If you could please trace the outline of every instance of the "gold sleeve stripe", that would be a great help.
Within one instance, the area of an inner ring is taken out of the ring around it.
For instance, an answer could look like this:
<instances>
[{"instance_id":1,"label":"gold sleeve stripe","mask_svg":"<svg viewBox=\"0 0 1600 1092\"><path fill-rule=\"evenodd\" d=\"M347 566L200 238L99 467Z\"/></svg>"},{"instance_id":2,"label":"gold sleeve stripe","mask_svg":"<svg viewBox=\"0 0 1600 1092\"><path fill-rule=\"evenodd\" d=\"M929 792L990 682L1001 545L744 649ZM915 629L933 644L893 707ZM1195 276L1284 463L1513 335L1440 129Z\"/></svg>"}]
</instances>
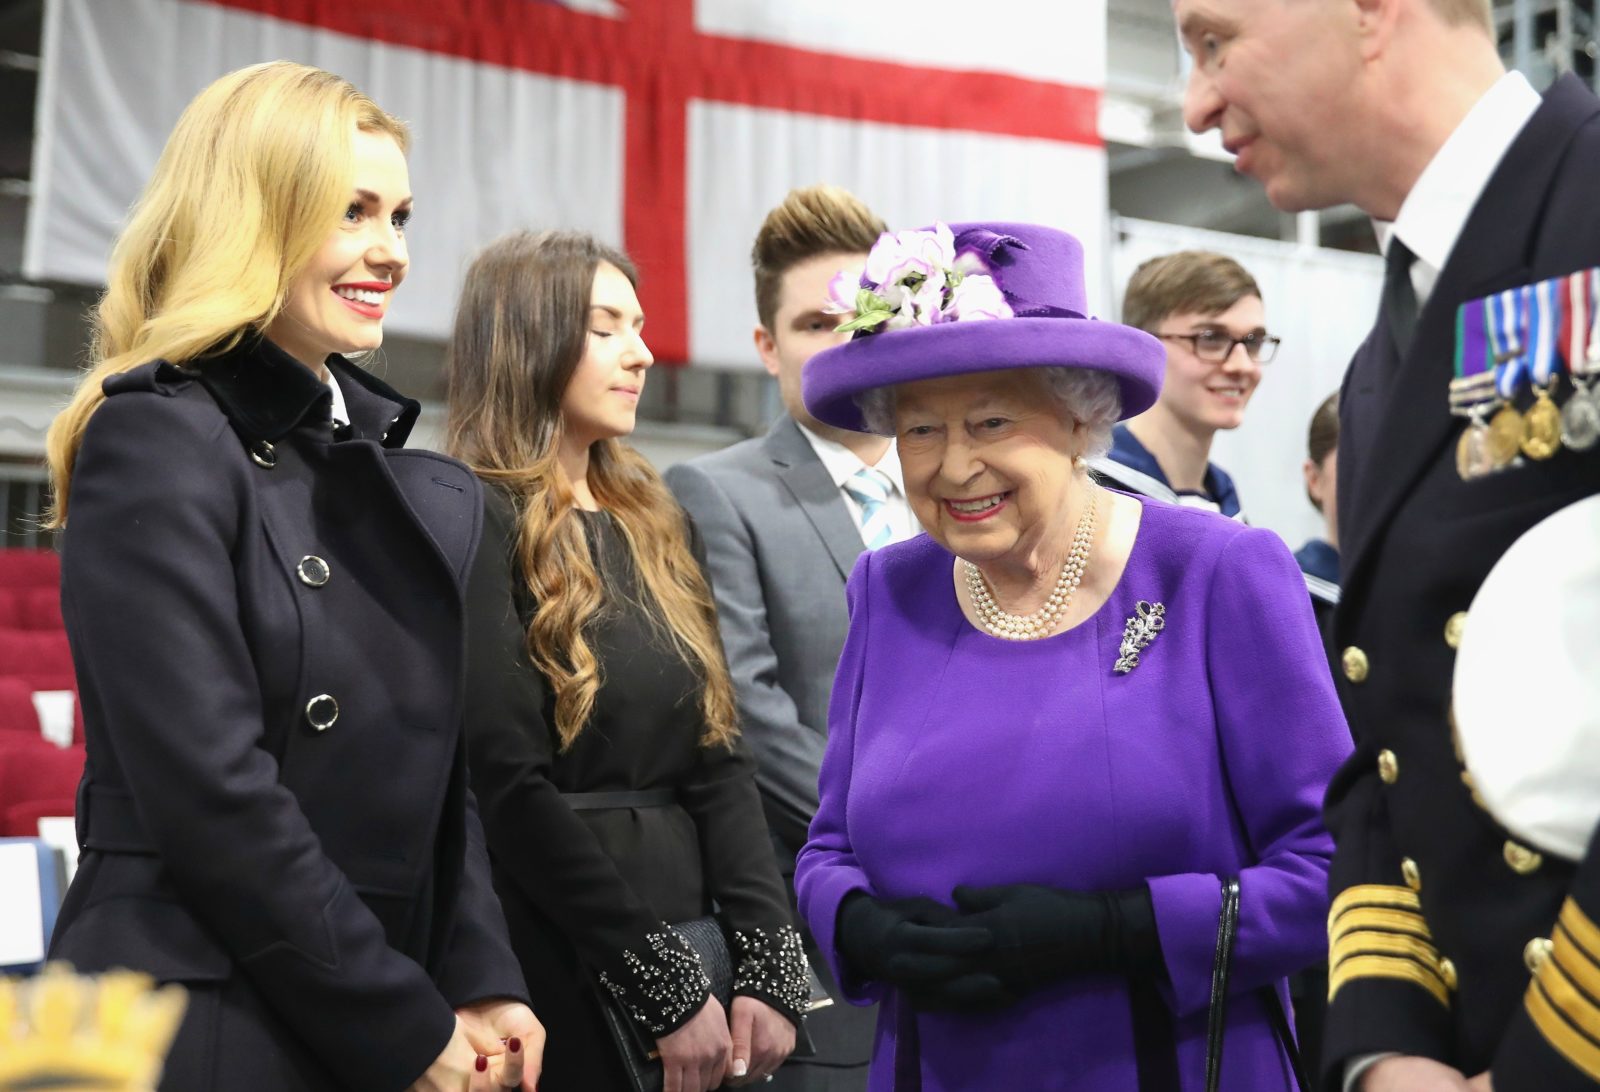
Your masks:
<instances>
[{"instance_id":1,"label":"gold sleeve stripe","mask_svg":"<svg viewBox=\"0 0 1600 1092\"><path fill-rule=\"evenodd\" d=\"M1570 897L1565 901L1559 916L1559 922L1591 963L1600 962L1600 929Z\"/></svg>"},{"instance_id":2,"label":"gold sleeve stripe","mask_svg":"<svg viewBox=\"0 0 1600 1092\"><path fill-rule=\"evenodd\" d=\"M1379 930L1405 933L1431 943L1431 935L1424 920L1420 915L1397 911L1363 907L1350 910L1330 925L1329 936L1334 941L1351 932L1366 930Z\"/></svg>"},{"instance_id":3,"label":"gold sleeve stripe","mask_svg":"<svg viewBox=\"0 0 1600 1092\"><path fill-rule=\"evenodd\" d=\"M1372 906L1420 912L1421 908L1417 893L1408 887L1396 885L1365 884L1353 886L1344 890L1334 899L1330 908L1329 919L1330 923L1351 908L1359 906Z\"/></svg>"},{"instance_id":4,"label":"gold sleeve stripe","mask_svg":"<svg viewBox=\"0 0 1600 1092\"><path fill-rule=\"evenodd\" d=\"M1444 983L1437 973L1413 959L1379 955L1356 955L1345 959L1330 971L1329 1001L1333 1000L1342 986L1354 980L1368 978L1382 978L1408 981L1422 987L1444 1006L1449 1007L1449 995Z\"/></svg>"},{"instance_id":5,"label":"gold sleeve stripe","mask_svg":"<svg viewBox=\"0 0 1600 1092\"><path fill-rule=\"evenodd\" d=\"M1346 934L1331 945L1329 959L1332 966L1337 967L1344 959L1365 954L1385 954L1414 959L1427 968L1436 972L1439 964L1439 954L1432 945L1408 935L1368 931Z\"/></svg>"},{"instance_id":6,"label":"gold sleeve stripe","mask_svg":"<svg viewBox=\"0 0 1600 1092\"><path fill-rule=\"evenodd\" d=\"M1600 1082L1600 1046L1569 1025L1546 996L1540 981L1537 977L1525 993L1525 1007L1538 1031L1552 1047L1593 1081Z\"/></svg>"},{"instance_id":7,"label":"gold sleeve stripe","mask_svg":"<svg viewBox=\"0 0 1600 1092\"><path fill-rule=\"evenodd\" d=\"M1551 959L1547 959L1537 974L1537 980L1549 1002L1563 1014L1571 1024L1593 1039L1600 1040L1600 1008L1593 997L1589 996L1572 981L1565 967L1558 967L1558 956L1553 951Z\"/></svg>"},{"instance_id":8,"label":"gold sleeve stripe","mask_svg":"<svg viewBox=\"0 0 1600 1092\"><path fill-rule=\"evenodd\" d=\"M1595 999L1600 999L1600 970L1593 958L1573 941L1564 923L1559 923L1555 932L1550 961L1559 963L1562 971L1573 983ZM1600 1007L1595 1000L1590 1000L1590 1006Z\"/></svg>"}]
</instances>

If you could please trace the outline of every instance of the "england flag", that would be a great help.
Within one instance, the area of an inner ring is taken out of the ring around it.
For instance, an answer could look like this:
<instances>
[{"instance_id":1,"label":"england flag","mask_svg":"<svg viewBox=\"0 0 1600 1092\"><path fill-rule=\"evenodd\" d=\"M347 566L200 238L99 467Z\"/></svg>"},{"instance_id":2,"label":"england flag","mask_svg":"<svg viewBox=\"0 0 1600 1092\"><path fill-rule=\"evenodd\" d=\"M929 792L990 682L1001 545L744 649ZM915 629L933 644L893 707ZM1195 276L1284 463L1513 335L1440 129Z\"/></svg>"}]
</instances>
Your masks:
<instances>
[{"instance_id":1,"label":"england flag","mask_svg":"<svg viewBox=\"0 0 1600 1092\"><path fill-rule=\"evenodd\" d=\"M1105 68L1105 15L1102 0L926 0L908 7L841 0L459 0L385 0L380 4L307 0L49 0L24 272L33 279L102 284L110 246L184 105L213 78L247 64L283 57L338 72L414 128L410 166L417 207L410 236L412 272L388 324L396 332L434 338L447 335L459 280L477 249L509 229L558 227L582 229L625 247L640 264L653 348L659 360L757 367L748 339L754 318L747 253L762 216L792 187L826 180L854 190L895 228L973 219L1034 221L1062 227L1085 240L1091 301L1101 293L1107 182L1098 115Z\"/></svg>"}]
</instances>

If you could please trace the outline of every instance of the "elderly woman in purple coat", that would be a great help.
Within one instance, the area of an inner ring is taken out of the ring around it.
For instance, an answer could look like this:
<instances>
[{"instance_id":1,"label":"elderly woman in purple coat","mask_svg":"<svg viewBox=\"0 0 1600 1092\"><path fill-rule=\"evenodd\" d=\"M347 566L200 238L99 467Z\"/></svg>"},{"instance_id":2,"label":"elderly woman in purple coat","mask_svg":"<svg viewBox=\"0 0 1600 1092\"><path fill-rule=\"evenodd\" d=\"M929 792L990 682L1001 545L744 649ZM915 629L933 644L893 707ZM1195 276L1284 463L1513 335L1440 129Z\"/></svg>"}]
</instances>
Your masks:
<instances>
[{"instance_id":1,"label":"elderly woman in purple coat","mask_svg":"<svg viewBox=\"0 0 1600 1092\"><path fill-rule=\"evenodd\" d=\"M850 1001L882 1003L870 1087L875 1092L1202 1090L1217 1063L1223 1088L1262 1092L1294 1088L1284 979L1325 956L1326 874L1332 844L1319 819L1320 797L1350 744L1300 575L1287 547L1271 532L1099 487L1084 462L1107 449L1112 425L1155 401L1165 360L1158 341L1130 327L1085 319L1081 245L1059 230L1016 224L942 226L880 239L860 283L836 281L832 292L856 337L812 359L802 376L806 405L822 422L896 436L908 496L928 534L862 556L847 586L852 621L833 691L819 808L795 875L800 905ZM1219 925L1230 883L1236 883L1237 924L1230 959L1219 961ZM1218 962L1230 967L1224 1005L1211 1003ZM1220 1039L1207 1035L1212 1009L1223 1017Z\"/></svg>"}]
</instances>

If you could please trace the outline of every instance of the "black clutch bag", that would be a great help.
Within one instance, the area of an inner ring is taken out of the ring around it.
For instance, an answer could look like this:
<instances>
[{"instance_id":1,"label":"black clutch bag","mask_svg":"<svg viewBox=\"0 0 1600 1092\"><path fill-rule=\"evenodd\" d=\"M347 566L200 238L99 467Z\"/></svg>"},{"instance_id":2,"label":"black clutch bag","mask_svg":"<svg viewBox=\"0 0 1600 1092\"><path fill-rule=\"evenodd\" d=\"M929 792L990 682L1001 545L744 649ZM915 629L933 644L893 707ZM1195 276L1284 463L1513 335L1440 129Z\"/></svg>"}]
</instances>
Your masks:
<instances>
[{"instance_id":1,"label":"black clutch bag","mask_svg":"<svg viewBox=\"0 0 1600 1092\"><path fill-rule=\"evenodd\" d=\"M663 1092L664 1077L655 1040L630 1017L619 1000L596 982L603 1015L635 1092ZM696 953L710 984L711 993L726 1010L733 1000L734 966L722 927L715 917L707 916L669 926ZM833 1004L812 969L810 973L811 997L807 1012ZM816 1050L802 1025L797 1029L794 1056L806 1056Z\"/></svg>"}]
</instances>

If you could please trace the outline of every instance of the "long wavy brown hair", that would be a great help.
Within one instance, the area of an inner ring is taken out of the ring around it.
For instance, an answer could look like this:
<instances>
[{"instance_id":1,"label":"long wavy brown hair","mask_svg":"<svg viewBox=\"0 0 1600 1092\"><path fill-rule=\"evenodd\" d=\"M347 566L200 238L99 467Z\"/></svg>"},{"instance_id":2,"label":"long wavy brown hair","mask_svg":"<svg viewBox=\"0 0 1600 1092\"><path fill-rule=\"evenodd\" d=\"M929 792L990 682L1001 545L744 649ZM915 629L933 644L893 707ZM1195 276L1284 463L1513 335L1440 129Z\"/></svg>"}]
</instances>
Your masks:
<instances>
[{"instance_id":1,"label":"long wavy brown hair","mask_svg":"<svg viewBox=\"0 0 1600 1092\"><path fill-rule=\"evenodd\" d=\"M558 464L563 425L560 401L586 350L593 280L601 262L610 263L637 285L637 272L627 256L580 232L517 232L495 241L476 258L465 277L446 364L448 392L447 449L489 483L505 488L513 498L519 525L514 556L534 607L525 642L530 658L554 689L556 730L565 751L589 722L603 678L586 630L605 604L605 586L592 560L581 521L574 514L574 495ZM738 735L735 699L720 640L711 591L689 546L685 516L657 473L643 457L616 439L592 445L588 473L589 489L623 533L647 600L639 604L668 642L701 679L702 745L728 745Z\"/></svg>"}]
</instances>

